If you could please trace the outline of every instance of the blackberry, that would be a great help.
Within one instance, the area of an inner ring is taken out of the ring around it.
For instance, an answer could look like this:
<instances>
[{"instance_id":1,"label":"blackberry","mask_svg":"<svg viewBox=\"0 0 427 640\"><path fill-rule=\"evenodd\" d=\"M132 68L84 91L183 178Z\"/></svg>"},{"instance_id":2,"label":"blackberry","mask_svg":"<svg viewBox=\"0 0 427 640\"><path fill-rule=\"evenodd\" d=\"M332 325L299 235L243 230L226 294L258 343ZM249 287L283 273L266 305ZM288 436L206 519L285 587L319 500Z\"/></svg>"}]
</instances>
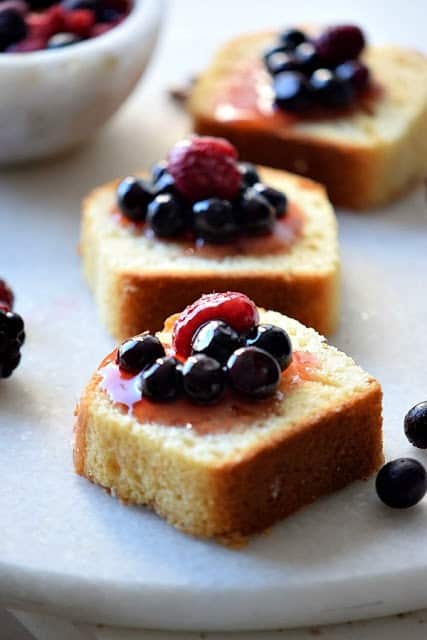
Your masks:
<instances>
[{"instance_id":1,"label":"blackberry","mask_svg":"<svg viewBox=\"0 0 427 640\"><path fill-rule=\"evenodd\" d=\"M24 323L22 317L16 313L0 309L0 377L5 378L9 377L20 362L20 349L25 340Z\"/></svg>"}]
</instances>

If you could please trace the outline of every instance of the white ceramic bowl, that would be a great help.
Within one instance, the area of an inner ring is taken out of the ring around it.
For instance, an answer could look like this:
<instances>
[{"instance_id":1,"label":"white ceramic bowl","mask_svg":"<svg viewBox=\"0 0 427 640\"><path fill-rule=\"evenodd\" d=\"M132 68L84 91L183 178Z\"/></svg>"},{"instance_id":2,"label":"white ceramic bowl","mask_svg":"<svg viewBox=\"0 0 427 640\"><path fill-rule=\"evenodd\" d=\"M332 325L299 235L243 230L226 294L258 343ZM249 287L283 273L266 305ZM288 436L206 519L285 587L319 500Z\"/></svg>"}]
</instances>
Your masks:
<instances>
[{"instance_id":1,"label":"white ceramic bowl","mask_svg":"<svg viewBox=\"0 0 427 640\"><path fill-rule=\"evenodd\" d=\"M89 137L113 115L135 86L145 68L153 50L165 8L163 0L134 0L134 6L130 14L122 23L105 34L78 44L60 49L26 53L0 53L0 78L1 88L0 111L0 164L5 165L50 156L78 145Z\"/></svg>"}]
</instances>

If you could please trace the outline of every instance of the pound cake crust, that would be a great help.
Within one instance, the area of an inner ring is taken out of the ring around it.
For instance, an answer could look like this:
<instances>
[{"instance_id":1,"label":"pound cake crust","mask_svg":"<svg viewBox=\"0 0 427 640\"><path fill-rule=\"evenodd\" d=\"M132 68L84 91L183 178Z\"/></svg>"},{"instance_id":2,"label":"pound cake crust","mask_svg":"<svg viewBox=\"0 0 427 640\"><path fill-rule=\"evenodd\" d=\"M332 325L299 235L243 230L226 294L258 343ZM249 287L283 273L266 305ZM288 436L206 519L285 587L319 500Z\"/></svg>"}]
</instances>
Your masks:
<instances>
[{"instance_id":1,"label":"pound cake crust","mask_svg":"<svg viewBox=\"0 0 427 640\"><path fill-rule=\"evenodd\" d=\"M98 188L87 197L83 204L81 242L80 246L85 276L95 296L102 320L114 337L120 340L146 329L155 331L161 329L164 318L207 292L232 290L244 292L261 306L277 310L293 317L327 335L333 332L338 321L339 305L339 262L336 219L323 187L307 179L284 172L259 167L260 176L264 182L285 192L303 210L305 219L301 237L283 253L268 255L232 255L216 259L195 255L186 255L178 243L161 241L133 235L113 219L111 212L114 206L117 181Z\"/></svg>"},{"instance_id":2,"label":"pound cake crust","mask_svg":"<svg viewBox=\"0 0 427 640\"><path fill-rule=\"evenodd\" d=\"M100 375L96 373L87 387L78 408L75 435L74 460L77 473L106 488L125 502L149 506L177 528L197 536L231 540L261 531L320 497L337 490L355 480L368 478L383 462L382 447L381 387L378 382L354 364L350 358L329 345L313 330L277 313L260 311L260 321L283 327L290 335L294 350L306 350L317 357L320 365L318 379L304 381L286 394L279 412L241 429L201 435L190 429L139 422L113 405L106 393L100 389Z\"/></svg>"},{"instance_id":3,"label":"pound cake crust","mask_svg":"<svg viewBox=\"0 0 427 640\"><path fill-rule=\"evenodd\" d=\"M261 56L276 34L271 32L242 35L229 42L219 51L206 71L201 74L192 92L189 102L189 110L193 118L195 131L200 134L227 137L238 149L242 159L306 175L324 184L332 201L337 205L358 209L384 204L400 194L422 178L427 171L427 57L419 52L389 46L368 48L362 57L371 70L374 78L381 87L381 94L369 110L358 111L326 120L301 120L288 126L267 127L250 120L229 120L219 117L215 108L216 97L227 78L235 73L242 61Z\"/></svg>"}]
</instances>

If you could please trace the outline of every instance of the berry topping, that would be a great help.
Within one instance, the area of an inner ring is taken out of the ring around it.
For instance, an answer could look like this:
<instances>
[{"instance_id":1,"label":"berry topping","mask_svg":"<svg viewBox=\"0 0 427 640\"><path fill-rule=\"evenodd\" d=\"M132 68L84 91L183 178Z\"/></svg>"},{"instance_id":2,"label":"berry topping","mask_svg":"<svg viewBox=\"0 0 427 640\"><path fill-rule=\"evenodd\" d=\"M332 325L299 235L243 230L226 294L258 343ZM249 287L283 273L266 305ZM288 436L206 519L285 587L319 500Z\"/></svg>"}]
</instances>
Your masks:
<instances>
[{"instance_id":1,"label":"berry topping","mask_svg":"<svg viewBox=\"0 0 427 640\"><path fill-rule=\"evenodd\" d=\"M362 31L359 27L352 25L341 25L326 29L318 38L315 43L318 54L328 65L337 65L348 60L357 59L361 53L365 45L365 39Z\"/></svg>"},{"instance_id":2,"label":"berry topping","mask_svg":"<svg viewBox=\"0 0 427 640\"><path fill-rule=\"evenodd\" d=\"M250 163L239 163L239 168L244 186L251 186L256 183L260 182L260 177L254 165Z\"/></svg>"},{"instance_id":3,"label":"berry topping","mask_svg":"<svg viewBox=\"0 0 427 640\"><path fill-rule=\"evenodd\" d=\"M246 340L246 346L257 347L266 351L276 359L282 371L286 369L292 362L292 347L290 339L286 331L276 326L268 324L259 324L250 331Z\"/></svg>"},{"instance_id":4,"label":"berry topping","mask_svg":"<svg viewBox=\"0 0 427 640\"><path fill-rule=\"evenodd\" d=\"M117 191L117 203L122 213L128 218L136 222L140 222L145 220L147 208L153 197L153 194L149 186L143 181L134 177L130 176L120 182Z\"/></svg>"},{"instance_id":5,"label":"berry topping","mask_svg":"<svg viewBox=\"0 0 427 640\"><path fill-rule=\"evenodd\" d=\"M5 378L9 377L20 362L20 349L25 340L24 323L20 315L10 311L0 310L0 377Z\"/></svg>"},{"instance_id":6,"label":"berry topping","mask_svg":"<svg viewBox=\"0 0 427 640\"><path fill-rule=\"evenodd\" d=\"M368 67L360 61L352 60L351 61L345 62L338 66L335 70L336 76L340 79L348 81L356 91L361 91L366 88L369 83L370 77L370 72Z\"/></svg>"},{"instance_id":7,"label":"berry topping","mask_svg":"<svg viewBox=\"0 0 427 640\"><path fill-rule=\"evenodd\" d=\"M268 70L273 76L281 72L286 71L293 71L298 70L299 66L295 58L291 53L284 50L280 48L276 48L265 54L265 63Z\"/></svg>"},{"instance_id":8,"label":"berry topping","mask_svg":"<svg viewBox=\"0 0 427 640\"><path fill-rule=\"evenodd\" d=\"M279 35L279 40L284 48L291 50L295 49L299 45L306 41L307 37L305 33L300 30L296 29L288 29Z\"/></svg>"},{"instance_id":9,"label":"berry topping","mask_svg":"<svg viewBox=\"0 0 427 640\"><path fill-rule=\"evenodd\" d=\"M349 81L339 77L334 73L327 69L317 69L310 78L310 84L313 91L315 99L323 106L328 107L344 107L350 104L353 98L354 92Z\"/></svg>"},{"instance_id":10,"label":"berry topping","mask_svg":"<svg viewBox=\"0 0 427 640\"><path fill-rule=\"evenodd\" d=\"M177 190L189 200L194 201L214 197L226 199L233 199L238 193L241 183L241 176L237 162L237 152L231 144L222 138L200 137L195 136L189 140L183 141L174 146L168 156L168 169L175 181Z\"/></svg>"},{"instance_id":11,"label":"berry topping","mask_svg":"<svg viewBox=\"0 0 427 640\"><path fill-rule=\"evenodd\" d=\"M286 195L282 192L272 187L265 185L259 182L253 185L254 190L260 195L264 197L275 210L275 214L277 218L283 217L286 213L287 207L287 199Z\"/></svg>"},{"instance_id":12,"label":"berry topping","mask_svg":"<svg viewBox=\"0 0 427 640\"><path fill-rule=\"evenodd\" d=\"M5 50L10 46L25 38L27 34L27 26L24 18L18 10L14 9L6 9L0 12L0 50Z\"/></svg>"},{"instance_id":13,"label":"berry topping","mask_svg":"<svg viewBox=\"0 0 427 640\"><path fill-rule=\"evenodd\" d=\"M175 194L176 192L175 183L173 178L166 168L158 177L158 178L154 180L153 189L155 195L159 195L168 193Z\"/></svg>"},{"instance_id":14,"label":"berry topping","mask_svg":"<svg viewBox=\"0 0 427 640\"><path fill-rule=\"evenodd\" d=\"M180 233L185 227L186 222L185 217L185 211L176 197L169 193L164 193L155 197L153 201L149 204L147 214L147 221L155 234L160 237L171 237Z\"/></svg>"},{"instance_id":15,"label":"berry topping","mask_svg":"<svg viewBox=\"0 0 427 640\"><path fill-rule=\"evenodd\" d=\"M295 70L298 70L306 74L310 73L319 67L320 61L318 54L314 45L308 42L304 42L297 47L294 52L294 58L296 65Z\"/></svg>"},{"instance_id":16,"label":"berry topping","mask_svg":"<svg viewBox=\"0 0 427 640\"><path fill-rule=\"evenodd\" d=\"M74 11L66 12L63 17L64 27L64 31L66 31L81 37L85 38L89 36L95 23L95 16L94 12L88 9L80 9Z\"/></svg>"},{"instance_id":17,"label":"berry topping","mask_svg":"<svg viewBox=\"0 0 427 640\"><path fill-rule=\"evenodd\" d=\"M280 108L291 111L302 111L308 108L311 102L311 95L309 85L307 79L302 73L289 71L281 73L275 76L273 80L275 99L275 104Z\"/></svg>"},{"instance_id":18,"label":"berry topping","mask_svg":"<svg viewBox=\"0 0 427 640\"><path fill-rule=\"evenodd\" d=\"M427 488L427 476L425 468L417 460L409 458L401 458L389 462L382 467L378 473L376 480L376 489L378 496L383 503L390 507L399 509L406 508L416 505L425 495Z\"/></svg>"},{"instance_id":19,"label":"berry topping","mask_svg":"<svg viewBox=\"0 0 427 640\"><path fill-rule=\"evenodd\" d=\"M275 221L275 214L274 209L270 203L263 195L259 194L254 187L249 187L244 193L241 199L240 206L240 212L241 219L247 233L251 235L263 235L271 232Z\"/></svg>"},{"instance_id":20,"label":"berry topping","mask_svg":"<svg viewBox=\"0 0 427 640\"><path fill-rule=\"evenodd\" d=\"M182 387L182 375L178 361L172 357L163 357L158 359L147 369L143 372L141 385L142 395L147 397L155 401L170 401L176 398L180 392Z\"/></svg>"},{"instance_id":21,"label":"berry topping","mask_svg":"<svg viewBox=\"0 0 427 640\"><path fill-rule=\"evenodd\" d=\"M281 377L281 373L279 365L276 359L265 350L254 347L244 347L237 350L232 354L227 363L228 375L231 386L237 391L249 397L257 399L262 399L272 395L277 389L279 385Z\"/></svg>"},{"instance_id":22,"label":"berry topping","mask_svg":"<svg viewBox=\"0 0 427 640\"><path fill-rule=\"evenodd\" d=\"M206 404L218 401L223 393L225 384L225 375L220 363L211 357L203 354L198 354L188 358L182 368L182 381L184 391L189 398L196 402Z\"/></svg>"},{"instance_id":23,"label":"berry topping","mask_svg":"<svg viewBox=\"0 0 427 640\"><path fill-rule=\"evenodd\" d=\"M165 351L163 346L157 337L146 332L127 340L120 345L118 349L116 361L120 368L125 371L131 373L136 374L140 372L148 366L153 364L155 360L165 356Z\"/></svg>"},{"instance_id":24,"label":"berry topping","mask_svg":"<svg viewBox=\"0 0 427 640\"><path fill-rule=\"evenodd\" d=\"M202 239L214 244L218 244L228 242L236 236L238 232L238 228L231 203L226 200L222 200L218 198L211 198L194 203L193 209L193 227L196 238Z\"/></svg>"},{"instance_id":25,"label":"berry topping","mask_svg":"<svg viewBox=\"0 0 427 640\"><path fill-rule=\"evenodd\" d=\"M162 161L157 163L152 167L152 178L154 183L156 183L167 171L167 163L166 161Z\"/></svg>"},{"instance_id":26,"label":"berry topping","mask_svg":"<svg viewBox=\"0 0 427 640\"><path fill-rule=\"evenodd\" d=\"M411 408L405 417L404 422L404 428L405 434L409 441L416 447L423 449L427 449L427 401L424 401Z\"/></svg>"},{"instance_id":27,"label":"berry topping","mask_svg":"<svg viewBox=\"0 0 427 640\"><path fill-rule=\"evenodd\" d=\"M204 295L184 310L175 322L173 329L173 346L177 354L182 357L190 356L193 336L201 325L211 320L221 320L225 322L237 332L242 333L249 331L258 321L259 316L256 306L246 295L236 292L225 292Z\"/></svg>"},{"instance_id":28,"label":"berry topping","mask_svg":"<svg viewBox=\"0 0 427 640\"><path fill-rule=\"evenodd\" d=\"M242 341L238 333L223 321L219 320L212 320L202 325L195 333L192 342L192 352L204 354L213 358L222 364L225 364L232 353L237 349L242 346Z\"/></svg>"},{"instance_id":29,"label":"berry topping","mask_svg":"<svg viewBox=\"0 0 427 640\"><path fill-rule=\"evenodd\" d=\"M6 281L0 278L0 303L4 303L9 309L13 309L14 299L14 295L11 289L8 285Z\"/></svg>"}]
</instances>

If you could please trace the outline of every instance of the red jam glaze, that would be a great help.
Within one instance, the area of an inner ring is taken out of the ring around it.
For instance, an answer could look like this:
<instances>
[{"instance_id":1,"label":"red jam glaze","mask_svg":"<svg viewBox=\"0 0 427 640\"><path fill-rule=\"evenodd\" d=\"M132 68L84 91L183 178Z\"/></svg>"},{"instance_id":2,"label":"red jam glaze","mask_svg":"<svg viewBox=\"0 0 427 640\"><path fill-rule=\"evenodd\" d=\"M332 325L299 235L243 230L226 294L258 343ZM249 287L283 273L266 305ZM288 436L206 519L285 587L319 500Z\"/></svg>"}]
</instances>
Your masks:
<instances>
[{"instance_id":1,"label":"red jam glaze","mask_svg":"<svg viewBox=\"0 0 427 640\"><path fill-rule=\"evenodd\" d=\"M290 126L302 120L332 119L351 114L358 110L372 112L376 101L382 93L381 88L375 82L359 96L351 106L339 109L313 108L303 114L295 114L276 108L273 101L274 96L271 78L259 56L243 61L235 67L234 73L228 75L219 85L212 104L216 119L225 122L239 122L248 128L269 128L273 130Z\"/></svg>"},{"instance_id":2,"label":"red jam glaze","mask_svg":"<svg viewBox=\"0 0 427 640\"><path fill-rule=\"evenodd\" d=\"M256 255L272 255L289 250L302 235L305 219L305 215L302 209L294 202L289 202L286 215L282 218L276 220L273 233L255 237L239 236L232 242L221 245L213 245L200 240L195 240L189 235L169 240L156 238L160 242L180 244L185 255L195 255L208 258L221 258L229 256ZM155 236L145 223L135 223L125 217L115 208L112 215L117 224L125 227L136 235L143 234L150 238Z\"/></svg>"},{"instance_id":3,"label":"red jam glaze","mask_svg":"<svg viewBox=\"0 0 427 640\"><path fill-rule=\"evenodd\" d=\"M256 421L260 422L275 414L279 414L281 402L288 391L308 380L315 381L319 379L320 364L316 356L308 352L294 351L292 364L283 372L280 388L272 398L255 402L239 398L228 390L217 405L197 405L184 398L168 403L155 403L146 398L141 399L141 394L138 383L140 377L121 371L115 361L116 350L104 359L98 371L101 379L100 388L106 392L111 401L125 413L129 413L141 423L153 423L190 429L200 434L224 433L235 429L248 427Z\"/></svg>"}]
</instances>

